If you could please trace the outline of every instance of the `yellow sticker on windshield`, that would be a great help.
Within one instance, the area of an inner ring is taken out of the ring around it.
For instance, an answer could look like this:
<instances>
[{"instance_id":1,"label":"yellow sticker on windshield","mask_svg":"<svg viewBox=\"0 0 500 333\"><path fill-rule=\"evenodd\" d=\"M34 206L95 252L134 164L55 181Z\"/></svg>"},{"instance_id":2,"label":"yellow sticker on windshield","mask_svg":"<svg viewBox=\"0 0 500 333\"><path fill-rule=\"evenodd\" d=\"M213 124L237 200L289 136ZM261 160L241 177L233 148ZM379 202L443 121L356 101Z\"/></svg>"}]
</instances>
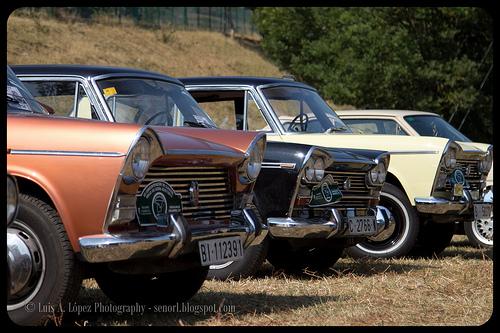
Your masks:
<instances>
[{"instance_id":1,"label":"yellow sticker on windshield","mask_svg":"<svg viewBox=\"0 0 500 333\"><path fill-rule=\"evenodd\" d=\"M104 88L103 90L104 96L109 97L107 96L111 96L117 94L117 92L115 88L116 87L110 87L108 88Z\"/></svg>"}]
</instances>

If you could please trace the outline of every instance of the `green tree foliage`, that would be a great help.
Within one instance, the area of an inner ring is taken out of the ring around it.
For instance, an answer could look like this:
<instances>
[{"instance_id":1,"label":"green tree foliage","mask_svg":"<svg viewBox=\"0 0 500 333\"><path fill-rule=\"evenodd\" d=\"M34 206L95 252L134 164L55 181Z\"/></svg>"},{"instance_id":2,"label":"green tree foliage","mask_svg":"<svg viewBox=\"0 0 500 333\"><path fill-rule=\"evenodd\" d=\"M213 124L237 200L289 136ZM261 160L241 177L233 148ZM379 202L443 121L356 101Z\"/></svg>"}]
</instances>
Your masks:
<instances>
[{"instance_id":1,"label":"green tree foliage","mask_svg":"<svg viewBox=\"0 0 500 333\"><path fill-rule=\"evenodd\" d=\"M481 8L318 8L266 8L255 9L254 20L263 37L262 44L265 52L283 69L317 88L326 99L331 99L337 104L349 104L361 108L379 108L424 110L439 113L447 120L453 115L452 124L458 128L470 108L471 110L461 129L471 139L484 142L492 142L492 79L490 75L481 91L480 86L493 62L493 47L487 52L493 39L491 16Z\"/></svg>"}]
</instances>

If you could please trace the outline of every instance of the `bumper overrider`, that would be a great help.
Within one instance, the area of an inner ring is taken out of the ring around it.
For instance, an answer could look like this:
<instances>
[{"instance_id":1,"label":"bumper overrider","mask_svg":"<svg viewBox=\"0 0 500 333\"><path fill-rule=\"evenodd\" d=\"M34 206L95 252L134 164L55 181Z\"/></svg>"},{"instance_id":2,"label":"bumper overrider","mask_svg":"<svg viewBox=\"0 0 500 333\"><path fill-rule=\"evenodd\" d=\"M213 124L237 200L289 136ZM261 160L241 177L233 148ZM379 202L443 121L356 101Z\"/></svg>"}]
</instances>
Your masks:
<instances>
[{"instance_id":1,"label":"bumper overrider","mask_svg":"<svg viewBox=\"0 0 500 333\"><path fill-rule=\"evenodd\" d=\"M125 234L100 234L80 237L79 242L82 256L86 261L94 263L101 262L108 262L150 257L163 256L173 259L180 255L193 251L197 242L203 240L236 236L240 236L244 248L261 243L266 236L268 231L266 226L262 224L260 220L252 208L232 211L230 223L226 226L219 226L211 228L204 227L202 228L189 225L187 221L182 214L169 214L170 223L173 227L172 232L150 231L136 232Z\"/></svg>"},{"instance_id":2,"label":"bumper overrider","mask_svg":"<svg viewBox=\"0 0 500 333\"><path fill-rule=\"evenodd\" d=\"M327 217L314 219L308 218L268 218L267 222L269 230L269 234L274 238L313 238L324 239L342 237L350 237L353 235L349 232L348 223L348 219L350 215L354 215L354 211L347 211L344 217L335 207L328 210ZM377 209L370 208L368 216L375 216L375 223L376 227L374 232L368 233L356 233L356 237L369 237L376 236L389 227L394 223L394 219L389 210L381 206L377 206Z\"/></svg>"}]
</instances>

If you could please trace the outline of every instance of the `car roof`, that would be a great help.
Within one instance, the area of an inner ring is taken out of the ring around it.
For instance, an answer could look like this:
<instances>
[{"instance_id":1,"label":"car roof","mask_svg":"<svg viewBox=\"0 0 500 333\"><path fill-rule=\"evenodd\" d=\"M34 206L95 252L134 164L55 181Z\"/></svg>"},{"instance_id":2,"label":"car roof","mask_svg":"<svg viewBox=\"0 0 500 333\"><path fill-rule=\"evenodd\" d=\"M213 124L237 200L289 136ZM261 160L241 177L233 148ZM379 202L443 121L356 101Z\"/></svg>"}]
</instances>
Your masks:
<instances>
[{"instance_id":1,"label":"car roof","mask_svg":"<svg viewBox=\"0 0 500 333\"><path fill-rule=\"evenodd\" d=\"M87 77L87 78L110 74L125 74L146 76L151 78L169 81L180 85L184 84L175 78L169 76L154 72L131 68L106 66L88 65L55 64L54 64L40 65L14 65L10 66L17 75L71 75Z\"/></svg>"},{"instance_id":2,"label":"car roof","mask_svg":"<svg viewBox=\"0 0 500 333\"><path fill-rule=\"evenodd\" d=\"M354 115L377 116L387 115L388 116L400 116L421 115L425 115L440 116L435 113L422 111L406 110L379 109L354 110L337 110L336 108L335 112L340 116Z\"/></svg>"},{"instance_id":3,"label":"car roof","mask_svg":"<svg viewBox=\"0 0 500 333\"><path fill-rule=\"evenodd\" d=\"M282 85L291 86L309 89L316 90L316 89L304 83L295 81L291 79L271 77L242 76L241 76L209 76L205 77L181 77L178 79L186 85L247 85L256 87L266 85Z\"/></svg>"}]
</instances>

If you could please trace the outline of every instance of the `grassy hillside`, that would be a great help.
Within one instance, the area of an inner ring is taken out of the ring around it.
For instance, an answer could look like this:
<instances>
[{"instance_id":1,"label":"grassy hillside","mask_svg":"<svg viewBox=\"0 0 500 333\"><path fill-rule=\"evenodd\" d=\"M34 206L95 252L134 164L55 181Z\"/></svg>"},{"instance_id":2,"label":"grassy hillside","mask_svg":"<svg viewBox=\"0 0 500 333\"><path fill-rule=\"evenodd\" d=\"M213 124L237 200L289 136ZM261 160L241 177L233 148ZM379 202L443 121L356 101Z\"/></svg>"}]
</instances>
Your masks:
<instances>
[{"instance_id":1,"label":"grassy hillside","mask_svg":"<svg viewBox=\"0 0 500 333\"><path fill-rule=\"evenodd\" d=\"M214 32L198 31L173 31L166 28L162 30L144 29L131 24L109 25L98 23L89 24L76 22L67 23L45 18L32 18L10 15L7 25L7 64L38 64L61 63L106 65L132 67L155 71L174 76L219 75L242 75L279 76L283 74L278 68L268 61L258 52L242 45L238 41Z\"/></svg>"}]
</instances>

